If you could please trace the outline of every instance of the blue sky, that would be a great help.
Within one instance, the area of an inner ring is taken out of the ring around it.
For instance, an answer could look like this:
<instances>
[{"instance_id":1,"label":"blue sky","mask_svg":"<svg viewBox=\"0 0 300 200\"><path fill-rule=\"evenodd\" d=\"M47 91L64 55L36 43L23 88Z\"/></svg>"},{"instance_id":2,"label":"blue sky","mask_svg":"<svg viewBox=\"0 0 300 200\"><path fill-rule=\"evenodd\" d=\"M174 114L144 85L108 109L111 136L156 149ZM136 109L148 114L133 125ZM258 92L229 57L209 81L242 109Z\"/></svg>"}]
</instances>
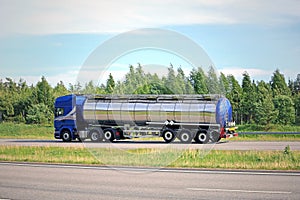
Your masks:
<instances>
[{"instance_id":1,"label":"blue sky","mask_svg":"<svg viewBox=\"0 0 300 200\"><path fill-rule=\"evenodd\" d=\"M79 71L91 53L104 42L127 31L143 28L158 28L174 31L187 37L198 44L209 56L217 70L226 74L234 74L239 80L245 70L253 79L269 81L272 74L277 68L288 78L295 79L300 70L300 1L294 0L254 0L250 1L242 0L207 1L201 0L188 0L184 1L174 0L160 1L156 0L150 1L128 0L120 1L98 1L94 0L82 1L78 0L48 1L29 0L25 1L11 0L0 0L0 78L10 77L16 80L23 77L29 84L35 83L44 75L53 86L61 80L67 85L76 81ZM193 67L179 57L172 54L161 51L140 50L131 52L113 61L104 74L103 79L111 72L117 79L122 79L130 64L135 65L139 63L150 69L152 64L168 67L171 62L175 68L181 66L187 70Z\"/></svg>"}]
</instances>

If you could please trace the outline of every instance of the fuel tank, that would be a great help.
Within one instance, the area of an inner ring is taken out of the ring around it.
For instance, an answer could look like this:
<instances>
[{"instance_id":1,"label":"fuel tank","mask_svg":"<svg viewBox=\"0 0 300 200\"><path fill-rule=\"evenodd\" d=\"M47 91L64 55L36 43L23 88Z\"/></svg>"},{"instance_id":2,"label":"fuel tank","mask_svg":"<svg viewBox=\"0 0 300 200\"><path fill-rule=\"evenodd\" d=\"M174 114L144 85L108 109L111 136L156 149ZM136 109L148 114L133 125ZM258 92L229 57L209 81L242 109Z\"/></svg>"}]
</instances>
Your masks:
<instances>
[{"instance_id":1,"label":"fuel tank","mask_svg":"<svg viewBox=\"0 0 300 200\"><path fill-rule=\"evenodd\" d=\"M164 122L167 120L179 123L211 124L219 124L223 127L226 122L231 122L232 118L232 108L228 99L219 95L149 95L130 95L126 96L98 96L88 97L83 106L83 118L87 123L91 123L115 126L116 125L122 126L125 124L146 125L146 122Z\"/></svg>"}]
</instances>

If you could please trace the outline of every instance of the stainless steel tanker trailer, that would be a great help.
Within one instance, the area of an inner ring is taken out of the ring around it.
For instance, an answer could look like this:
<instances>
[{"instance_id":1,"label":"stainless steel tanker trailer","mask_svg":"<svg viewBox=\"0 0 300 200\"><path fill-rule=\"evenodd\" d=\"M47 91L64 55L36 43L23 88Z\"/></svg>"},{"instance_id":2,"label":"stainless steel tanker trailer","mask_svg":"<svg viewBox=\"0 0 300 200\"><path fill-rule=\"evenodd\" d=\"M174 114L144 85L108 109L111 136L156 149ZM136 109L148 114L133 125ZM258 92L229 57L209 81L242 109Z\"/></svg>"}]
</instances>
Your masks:
<instances>
[{"instance_id":1,"label":"stainless steel tanker trailer","mask_svg":"<svg viewBox=\"0 0 300 200\"><path fill-rule=\"evenodd\" d=\"M222 138L237 136L235 124L232 120L232 108L229 100L222 96L218 95L117 95L76 95L75 94L58 97L55 102L55 117L54 121L55 133L55 138L68 142L77 139L82 140L89 139L95 142L110 141L140 137L162 137L167 143L171 142L177 138L182 142L189 143L193 140L197 143L217 142Z\"/></svg>"}]
</instances>

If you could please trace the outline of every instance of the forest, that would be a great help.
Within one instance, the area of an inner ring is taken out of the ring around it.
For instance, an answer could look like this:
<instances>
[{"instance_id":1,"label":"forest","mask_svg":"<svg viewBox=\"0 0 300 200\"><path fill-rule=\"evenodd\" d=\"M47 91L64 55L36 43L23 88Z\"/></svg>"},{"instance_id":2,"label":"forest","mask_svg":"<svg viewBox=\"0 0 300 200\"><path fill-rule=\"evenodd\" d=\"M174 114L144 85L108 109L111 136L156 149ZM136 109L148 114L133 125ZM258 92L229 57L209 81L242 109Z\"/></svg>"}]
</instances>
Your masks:
<instances>
[{"instance_id":1,"label":"forest","mask_svg":"<svg viewBox=\"0 0 300 200\"><path fill-rule=\"evenodd\" d=\"M48 83L46 77L42 77L35 85L28 85L25 80L21 79L17 82L8 77L4 80L0 80L0 121L9 122L33 124L53 124L53 118L54 102L56 97L72 93L77 94L222 94L229 99L233 107L233 115L237 124L247 124L268 125L272 124L285 125L300 125L300 74L298 74L295 80L286 80L284 74L281 73L279 69L275 70L271 76L269 83L262 80L252 80L248 73L244 71L241 83L232 75L217 74L212 66L206 74L201 67L191 69L190 74L185 74L180 67L175 70L171 64L168 69L168 73L161 77L157 74L146 73L140 64L136 67L130 65L123 81L116 81L111 73L107 78L105 84L97 85L92 81L85 84L78 83L65 85L61 80L53 87Z\"/></svg>"}]
</instances>

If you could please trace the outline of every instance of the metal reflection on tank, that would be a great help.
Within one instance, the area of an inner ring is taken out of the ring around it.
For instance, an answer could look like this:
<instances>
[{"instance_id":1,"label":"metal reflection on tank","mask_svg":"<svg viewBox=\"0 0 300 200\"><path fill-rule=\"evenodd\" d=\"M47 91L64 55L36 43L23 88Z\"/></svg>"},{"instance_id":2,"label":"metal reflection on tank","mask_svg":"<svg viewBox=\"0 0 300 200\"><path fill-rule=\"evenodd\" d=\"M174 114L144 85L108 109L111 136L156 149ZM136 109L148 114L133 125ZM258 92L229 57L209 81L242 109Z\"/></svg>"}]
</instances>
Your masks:
<instances>
[{"instance_id":1,"label":"metal reflection on tank","mask_svg":"<svg viewBox=\"0 0 300 200\"><path fill-rule=\"evenodd\" d=\"M216 123L216 105L219 99L187 98L189 99L181 98L176 98L176 96L166 95L162 98L152 98L136 99L131 96L126 97L109 99L110 98L87 99L84 105L84 119L87 121L97 121L100 123L104 123L112 125L137 124L146 124L146 122L163 122L167 120L176 122L197 123L203 123L207 124L212 123Z\"/></svg>"}]
</instances>

